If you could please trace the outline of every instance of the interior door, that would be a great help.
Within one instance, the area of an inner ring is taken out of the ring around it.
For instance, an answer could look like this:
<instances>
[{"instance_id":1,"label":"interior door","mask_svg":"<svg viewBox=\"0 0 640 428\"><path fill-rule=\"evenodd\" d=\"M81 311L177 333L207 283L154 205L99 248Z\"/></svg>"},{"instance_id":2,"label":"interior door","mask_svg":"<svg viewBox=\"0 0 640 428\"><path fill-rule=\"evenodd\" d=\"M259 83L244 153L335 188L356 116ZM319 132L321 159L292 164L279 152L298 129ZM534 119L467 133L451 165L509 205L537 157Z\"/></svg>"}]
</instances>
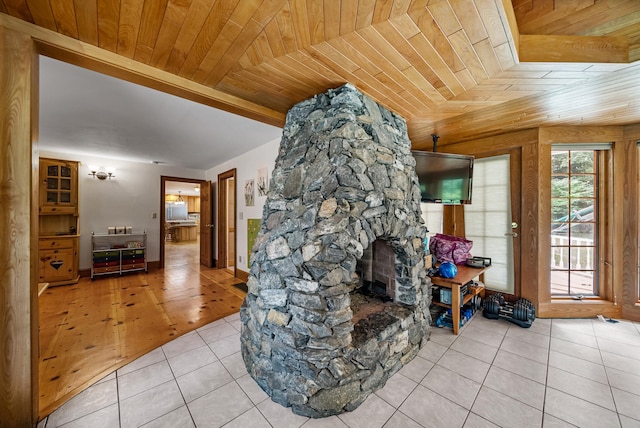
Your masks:
<instances>
[{"instance_id":1,"label":"interior door","mask_svg":"<svg viewBox=\"0 0 640 428\"><path fill-rule=\"evenodd\" d=\"M214 267L215 265L213 246L214 240L214 231L215 231L213 219L214 205L214 193L213 184L209 181L208 181L200 186L200 264L209 267Z\"/></svg>"},{"instance_id":2,"label":"interior door","mask_svg":"<svg viewBox=\"0 0 640 428\"><path fill-rule=\"evenodd\" d=\"M236 190L235 186L236 170L232 169L218 175L218 183L217 187L218 191L217 200L218 200L217 219L217 231L218 243L217 248L218 252L217 263L217 268L228 268L228 264L229 252L235 253L235 234L229 235L229 217L235 218L235 200ZM233 208L230 210L229 200L233 197ZM234 276L235 274L235 263L233 263Z\"/></svg>"}]
</instances>

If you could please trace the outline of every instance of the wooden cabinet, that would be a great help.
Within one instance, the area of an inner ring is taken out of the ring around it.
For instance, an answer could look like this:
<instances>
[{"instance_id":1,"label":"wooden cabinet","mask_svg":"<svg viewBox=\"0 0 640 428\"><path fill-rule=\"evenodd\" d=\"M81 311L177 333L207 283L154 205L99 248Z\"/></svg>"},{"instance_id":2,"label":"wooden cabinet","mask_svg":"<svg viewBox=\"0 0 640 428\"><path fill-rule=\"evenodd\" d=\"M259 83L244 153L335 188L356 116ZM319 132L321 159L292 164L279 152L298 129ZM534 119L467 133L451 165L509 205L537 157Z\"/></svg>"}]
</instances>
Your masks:
<instances>
[{"instance_id":1,"label":"wooden cabinet","mask_svg":"<svg viewBox=\"0 0 640 428\"><path fill-rule=\"evenodd\" d=\"M188 196L187 198L188 211L189 213L193 213L200 212L200 197L198 196Z\"/></svg>"},{"instance_id":2,"label":"wooden cabinet","mask_svg":"<svg viewBox=\"0 0 640 428\"><path fill-rule=\"evenodd\" d=\"M67 214L78 215L78 196L77 185L78 163L71 161L65 161L50 159L40 159L40 184L39 188L40 208L40 214Z\"/></svg>"},{"instance_id":3,"label":"wooden cabinet","mask_svg":"<svg viewBox=\"0 0 640 428\"><path fill-rule=\"evenodd\" d=\"M47 282L51 285L56 285L67 284L77 282L78 278L78 237L61 237L53 239L40 239L39 246L39 270L40 282Z\"/></svg>"},{"instance_id":4,"label":"wooden cabinet","mask_svg":"<svg viewBox=\"0 0 640 428\"><path fill-rule=\"evenodd\" d=\"M47 283L51 286L76 283L79 279L79 264L78 260L79 246L78 223L79 219L78 210L78 162L43 158L40 160L39 204L39 282Z\"/></svg>"}]
</instances>

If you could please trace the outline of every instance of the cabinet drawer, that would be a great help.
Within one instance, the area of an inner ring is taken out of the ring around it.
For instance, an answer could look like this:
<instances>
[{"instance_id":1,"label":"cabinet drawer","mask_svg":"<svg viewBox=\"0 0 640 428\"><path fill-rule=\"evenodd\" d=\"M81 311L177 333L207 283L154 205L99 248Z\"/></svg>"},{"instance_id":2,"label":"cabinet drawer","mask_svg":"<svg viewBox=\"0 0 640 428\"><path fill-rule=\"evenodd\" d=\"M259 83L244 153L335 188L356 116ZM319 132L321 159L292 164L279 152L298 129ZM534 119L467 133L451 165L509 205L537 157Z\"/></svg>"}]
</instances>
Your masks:
<instances>
[{"instance_id":1,"label":"cabinet drawer","mask_svg":"<svg viewBox=\"0 0 640 428\"><path fill-rule=\"evenodd\" d=\"M39 248L42 250L51 249L74 248L74 238L39 238Z\"/></svg>"},{"instance_id":2,"label":"cabinet drawer","mask_svg":"<svg viewBox=\"0 0 640 428\"><path fill-rule=\"evenodd\" d=\"M124 264L122 265L122 269L123 271L127 270L140 269L144 269L145 267L145 263L143 262L141 263Z\"/></svg>"},{"instance_id":3,"label":"cabinet drawer","mask_svg":"<svg viewBox=\"0 0 640 428\"><path fill-rule=\"evenodd\" d=\"M121 266L118 265L114 266L110 266L95 268L93 270L94 274L108 273L113 272L118 272L120 271L120 267Z\"/></svg>"},{"instance_id":4,"label":"cabinet drawer","mask_svg":"<svg viewBox=\"0 0 640 428\"><path fill-rule=\"evenodd\" d=\"M48 214L52 215L61 214L68 214L77 215L77 206L51 205L44 205L39 208L40 214Z\"/></svg>"}]
</instances>

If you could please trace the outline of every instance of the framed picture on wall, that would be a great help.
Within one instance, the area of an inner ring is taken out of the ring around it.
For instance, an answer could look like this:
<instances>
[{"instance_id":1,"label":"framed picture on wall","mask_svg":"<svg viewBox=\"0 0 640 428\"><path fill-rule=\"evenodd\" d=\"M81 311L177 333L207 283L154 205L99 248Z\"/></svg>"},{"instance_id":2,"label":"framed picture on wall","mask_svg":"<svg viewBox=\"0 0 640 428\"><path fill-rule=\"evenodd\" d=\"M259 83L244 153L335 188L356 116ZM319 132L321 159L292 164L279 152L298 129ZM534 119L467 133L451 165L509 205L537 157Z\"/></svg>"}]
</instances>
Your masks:
<instances>
[{"instance_id":1,"label":"framed picture on wall","mask_svg":"<svg viewBox=\"0 0 640 428\"><path fill-rule=\"evenodd\" d=\"M254 179L250 179L245 182L245 205L248 206L254 206L255 193L254 186Z\"/></svg>"},{"instance_id":2,"label":"framed picture on wall","mask_svg":"<svg viewBox=\"0 0 640 428\"><path fill-rule=\"evenodd\" d=\"M267 195L268 187L268 171L266 167L264 168L260 168L258 171L257 186L258 192L258 196L265 196Z\"/></svg>"}]
</instances>

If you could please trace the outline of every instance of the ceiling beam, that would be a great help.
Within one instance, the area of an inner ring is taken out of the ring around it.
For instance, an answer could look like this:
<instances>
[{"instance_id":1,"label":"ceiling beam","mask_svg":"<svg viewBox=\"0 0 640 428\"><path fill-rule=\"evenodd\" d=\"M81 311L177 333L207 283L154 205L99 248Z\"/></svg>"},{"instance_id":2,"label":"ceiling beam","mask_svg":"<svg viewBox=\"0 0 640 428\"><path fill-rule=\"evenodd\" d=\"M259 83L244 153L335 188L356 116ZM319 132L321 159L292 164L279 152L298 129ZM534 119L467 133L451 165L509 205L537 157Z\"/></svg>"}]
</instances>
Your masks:
<instances>
[{"instance_id":1,"label":"ceiling beam","mask_svg":"<svg viewBox=\"0 0 640 428\"><path fill-rule=\"evenodd\" d=\"M629 41L627 37L602 36L576 36L554 35L529 35L521 34L519 38L519 48L520 62L573 62L596 63L629 63Z\"/></svg>"},{"instance_id":2,"label":"ceiling beam","mask_svg":"<svg viewBox=\"0 0 640 428\"><path fill-rule=\"evenodd\" d=\"M38 49L38 53L78 66L187 99L222 110L275 126L282 127L285 121L285 114L259 105L167 72L158 69L122 56L115 53L26 22L0 12L0 26L28 35L33 39Z\"/></svg>"}]
</instances>

